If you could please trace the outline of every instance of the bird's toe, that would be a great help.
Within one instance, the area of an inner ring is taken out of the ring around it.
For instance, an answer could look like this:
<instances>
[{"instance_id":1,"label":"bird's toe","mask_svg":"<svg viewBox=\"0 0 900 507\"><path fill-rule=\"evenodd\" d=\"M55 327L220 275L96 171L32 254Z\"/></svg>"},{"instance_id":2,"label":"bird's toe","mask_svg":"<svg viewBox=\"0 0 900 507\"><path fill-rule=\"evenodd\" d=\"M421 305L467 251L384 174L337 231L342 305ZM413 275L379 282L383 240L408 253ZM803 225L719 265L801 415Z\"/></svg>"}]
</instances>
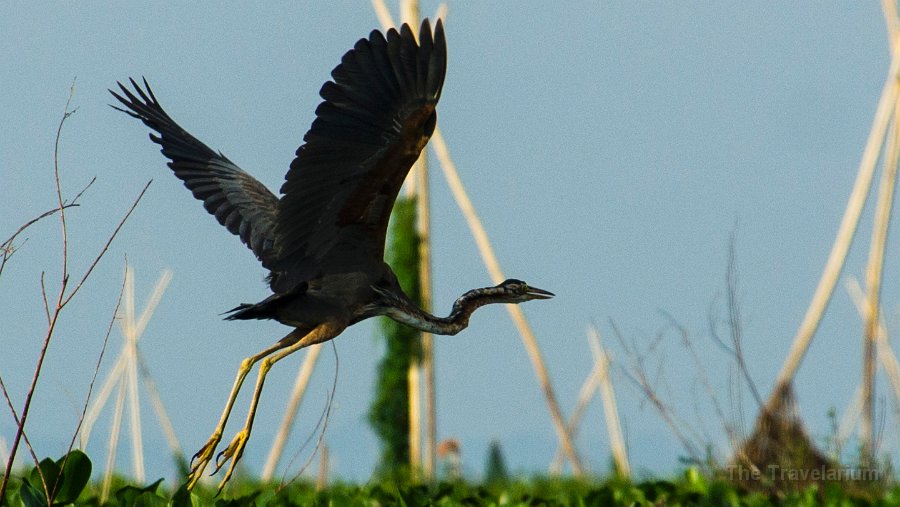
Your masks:
<instances>
[{"instance_id":1,"label":"bird's toe","mask_svg":"<svg viewBox=\"0 0 900 507\"><path fill-rule=\"evenodd\" d=\"M233 474L236 465L243 453L246 443L249 438L249 430L246 427L237 433L229 445L216 456L216 467L213 473L217 473L226 463L230 464L219 486L218 491L221 492L225 485L230 479Z\"/></svg>"}]
</instances>

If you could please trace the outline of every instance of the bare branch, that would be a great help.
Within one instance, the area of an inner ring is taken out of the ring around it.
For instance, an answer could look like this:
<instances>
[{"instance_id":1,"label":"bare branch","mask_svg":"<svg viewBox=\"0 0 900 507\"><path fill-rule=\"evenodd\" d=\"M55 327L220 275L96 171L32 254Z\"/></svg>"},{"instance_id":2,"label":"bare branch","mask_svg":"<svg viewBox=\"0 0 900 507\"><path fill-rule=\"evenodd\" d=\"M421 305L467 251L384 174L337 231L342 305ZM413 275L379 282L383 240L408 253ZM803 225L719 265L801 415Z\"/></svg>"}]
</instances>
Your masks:
<instances>
[{"instance_id":1,"label":"bare branch","mask_svg":"<svg viewBox=\"0 0 900 507\"><path fill-rule=\"evenodd\" d=\"M729 324L735 358L739 369L745 380L759 408L763 406L763 401L749 372L743 351L743 342L740 305L738 298L738 282L735 251L735 234L731 233L729 241L726 282L727 288L726 292Z\"/></svg>"},{"instance_id":2,"label":"bare branch","mask_svg":"<svg viewBox=\"0 0 900 507\"><path fill-rule=\"evenodd\" d=\"M82 427L95 383L97 377L106 351L110 335L120 307L124 290L124 276L123 281L111 318L108 325L97 361L88 389L82 411L78 420L69 445L68 446L65 458L63 464L60 468L62 471L69 454L73 449L76 438Z\"/></svg>"},{"instance_id":3,"label":"bare branch","mask_svg":"<svg viewBox=\"0 0 900 507\"><path fill-rule=\"evenodd\" d=\"M80 280L68 295L61 301L61 305L65 306L80 289L91 274L93 270L107 251L112 242L115 238L145 194L152 182L150 179L145 185L126 213L115 228L98 254L94 259Z\"/></svg>"},{"instance_id":4,"label":"bare branch","mask_svg":"<svg viewBox=\"0 0 900 507\"><path fill-rule=\"evenodd\" d=\"M42 271L40 277L40 283L42 300L48 325L50 325L52 319L50 314L48 298L47 297L45 281L45 272Z\"/></svg>"},{"instance_id":5,"label":"bare branch","mask_svg":"<svg viewBox=\"0 0 900 507\"><path fill-rule=\"evenodd\" d=\"M55 139L54 152L54 176L59 215L61 224L62 246L62 287L60 291L59 298L61 301L68 278L67 264L68 262L68 241L64 202L62 196L62 192L59 173L59 144L63 127L66 120L77 111L77 109L69 111L69 107L75 91L75 79L73 79L64 109L64 113L59 123Z\"/></svg>"},{"instance_id":6,"label":"bare branch","mask_svg":"<svg viewBox=\"0 0 900 507\"><path fill-rule=\"evenodd\" d=\"M618 341L622 343L631 363L630 371L623 367L623 373L627 379L631 381L657 411L663 420L673 433L685 450L696 463L702 463L701 454L698 448L685 431L691 429L677 415L672 408L665 403L658 395L648 378L643 355L637 353L635 346L625 345L626 341L616 326L612 325L613 331Z\"/></svg>"},{"instance_id":7,"label":"bare branch","mask_svg":"<svg viewBox=\"0 0 900 507\"><path fill-rule=\"evenodd\" d=\"M18 426L19 422L18 414L14 407L6 386L1 376L0 378L0 388L14 421ZM39 460L29 439L26 433L23 432L23 438L31 456L35 466L39 466ZM11 472L11 468L8 468L6 473Z\"/></svg>"},{"instance_id":8,"label":"bare branch","mask_svg":"<svg viewBox=\"0 0 900 507\"><path fill-rule=\"evenodd\" d=\"M55 208L44 212L36 217L29 220L19 227L10 237L0 244L0 274L1 276L7 261L18 249L13 243L18 236L35 223L58 212L60 208ZM74 207L79 205L74 203L64 205L65 208ZM27 237L23 242L27 241Z\"/></svg>"},{"instance_id":9,"label":"bare branch","mask_svg":"<svg viewBox=\"0 0 900 507\"><path fill-rule=\"evenodd\" d=\"M312 438L321 427L315 447L307 460L298 471L286 483L283 476L281 483L276 489L276 493L295 482L300 476L310 465L314 457L322 446L324 441L324 437L330 417L334 396L336 391L339 369L339 359L336 346L332 340L332 347L335 359L335 370L332 387L326 402L326 407L315 427L313 431L295 454L291 461L292 462L297 456L309 443Z\"/></svg>"},{"instance_id":10,"label":"bare branch","mask_svg":"<svg viewBox=\"0 0 900 507\"><path fill-rule=\"evenodd\" d=\"M59 290L54 308L51 312L44 280L44 273L41 274L41 292L48 323L47 329L20 417L17 423L17 431L11 447L5 473L0 484L0 498L4 498L14 460L20 443L24 435L25 426L42 367L61 312L79 290L107 251L110 245L145 193L151 182L147 183L88 268L78 283L69 293L66 289L69 281L68 266L68 241L65 214L66 203L63 199L59 174L59 141L65 120L75 112L68 109L74 90L74 81L73 83L63 116L58 127L54 152L54 171L58 208L54 211L60 214L62 241L62 270ZM73 201L78 199L93 182L92 179L85 188L77 194ZM46 479L44 484L48 500L52 501L51 491L47 488Z\"/></svg>"},{"instance_id":11,"label":"bare branch","mask_svg":"<svg viewBox=\"0 0 900 507\"><path fill-rule=\"evenodd\" d=\"M8 238L0 244L0 276L8 260L22 245L17 246L13 244L17 237L27 229L41 220L50 216L60 211L59 207L46 211L27 221L23 224ZM71 201L63 204L62 209L65 209L79 206L78 201L86 191L97 180L94 176L89 182ZM23 241L23 245L27 240L27 238Z\"/></svg>"}]
</instances>

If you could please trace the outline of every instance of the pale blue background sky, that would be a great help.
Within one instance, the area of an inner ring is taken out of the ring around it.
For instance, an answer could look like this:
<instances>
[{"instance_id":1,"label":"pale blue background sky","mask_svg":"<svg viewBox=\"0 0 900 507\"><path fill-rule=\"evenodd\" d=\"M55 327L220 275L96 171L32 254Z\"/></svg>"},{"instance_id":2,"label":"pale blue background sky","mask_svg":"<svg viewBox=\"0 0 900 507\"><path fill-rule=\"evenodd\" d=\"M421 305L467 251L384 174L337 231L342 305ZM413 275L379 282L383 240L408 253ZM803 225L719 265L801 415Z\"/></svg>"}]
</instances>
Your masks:
<instances>
[{"instance_id":1,"label":"pale blue background sky","mask_svg":"<svg viewBox=\"0 0 900 507\"><path fill-rule=\"evenodd\" d=\"M438 116L456 162L507 273L559 294L555 300L524 306L540 341L564 410L569 413L591 364L583 329L597 321L616 359L626 359L610 322L630 341L645 349L661 331L665 337L657 349L662 393L696 429L720 446L726 439L701 394L695 370L661 312L668 312L691 333L726 406L730 382L728 357L709 340L710 308L722 313L728 237L735 233L748 363L762 391L767 395L814 288L842 214L888 64L886 37L878 4L802 2L574 2L533 4L498 2L451 2L447 30L450 64ZM366 1L233 4L6 3L0 16L0 236L7 237L21 222L53 206L52 152L55 131L73 77L77 76L76 114L66 125L61 144L63 183L70 196L95 175L98 181L69 215L73 272L79 273L145 182L154 178L150 191L87 286L64 315L49 354L30 420L30 434L41 456L60 454L72 432L120 284L125 254L136 269L139 308L162 269L171 268L175 276L140 344L188 455L200 448L216 421L240 360L288 332L276 322L223 322L218 314L242 302L265 298L264 272L240 242L221 228L174 178L142 125L109 108L106 89L128 76L147 76L162 104L186 129L276 189L314 114L319 88L347 48L379 24ZM479 476L489 440L500 439L512 469L541 473L555 452L555 436L529 362L504 308L480 310L466 333L437 339L439 436L460 439L465 471ZM50 220L35 228L0 280L0 370L20 408L44 330L39 293L39 272L58 277L58 225ZM379 345L368 322L336 339L341 367L327 436L336 475L364 481L377 459L377 444L365 421ZM840 287L795 386L803 415L820 441L828 432L828 407L846 407L859 377L861 325L847 295ZM439 171L432 184L435 306L441 314L460 293L490 281ZM619 403L634 465L642 472L672 471L683 451L638 391L617 371ZM298 355L272 370L244 463L258 474L301 359ZM295 429L293 451L312 432L333 381L334 356L324 352ZM606 471L609 451L598 402L590 409L578 446L593 471ZM145 439L149 478L173 475L162 436L145 406ZM887 322L894 330L898 315L896 247L889 248L884 295ZM870 227L862 226L847 274L861 274ZM0 435L11 441L15 426L5 410L0 412ZM895 424L883 393L878 400L889 435ZM107 451L97 436L88 450L99 466ZM101 375L109 369L121 341L115 333ZM747 426L756 412L746 397ZM437 3L423 2L423 14L433 13ZM127 446L118 462L129 471ZM95 431L107 432L108 414Z\"/></svg>"}]
</instances>

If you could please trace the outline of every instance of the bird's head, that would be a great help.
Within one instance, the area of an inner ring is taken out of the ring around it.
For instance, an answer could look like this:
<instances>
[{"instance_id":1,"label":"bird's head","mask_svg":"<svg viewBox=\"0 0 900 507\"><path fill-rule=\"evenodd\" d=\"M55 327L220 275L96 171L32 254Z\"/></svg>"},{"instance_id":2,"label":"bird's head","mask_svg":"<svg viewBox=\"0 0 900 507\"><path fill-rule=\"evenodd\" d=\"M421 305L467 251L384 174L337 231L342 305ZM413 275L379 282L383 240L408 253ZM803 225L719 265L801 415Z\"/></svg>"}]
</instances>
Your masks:
<instances>
[{"instance_id":1,"label":"bird's head","mask_svg":"<svg viewBox=\"0 0 900 507\"><path fill-rule=\"evenodd\" d=\"M530 286L523 281L515 279L508 279L493 287L497 292L497 296L507 303L518 303L538 299L550 299L556 295L551 292Z\"/></svg>"}]
</instances>

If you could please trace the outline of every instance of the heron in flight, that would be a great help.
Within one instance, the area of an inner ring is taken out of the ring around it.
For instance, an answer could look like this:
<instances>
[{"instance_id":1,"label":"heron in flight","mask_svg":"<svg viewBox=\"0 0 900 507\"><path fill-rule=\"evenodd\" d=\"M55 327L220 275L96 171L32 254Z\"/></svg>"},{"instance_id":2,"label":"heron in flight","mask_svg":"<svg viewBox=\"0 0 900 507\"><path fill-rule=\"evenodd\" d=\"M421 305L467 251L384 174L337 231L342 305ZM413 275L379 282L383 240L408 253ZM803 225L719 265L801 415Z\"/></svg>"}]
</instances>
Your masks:
<instances>
[{"instance_id":1,"label":"heron in flight","mask_svg":"<svg viewBox=\"0 0 900 507\"><path fill-rule=\"evenodd\" d=\"M142 86L130 78L131 87L118 83L120 92L109 91L125 108L114 107L142 121L151 130L150 139L160 145L172 171L215 218L248 246L267 270L272 295L255 304L242 304L229 311L228 320L273 319L294 329L276 343L243 360L218 424L206 444L193 456L188 488L193 488L214 456L240 388L254 365L260 363L257 381L244 426L216 458L214 473L230 462L219 490L228 482L248 440L265 378L273 364L302 348L333 339L351 325L379 314L425 332L452 336L468 326L470 315L479 307L493 303L512 303L551 298L553 294L512 278L492 287L470 290L455 301L448 317L437 317L416 306L402 290L394 272L383 260L386 230L392 208L405 177L436 127L436 108L446 73L446 41L440 19L433 30L425 19L416 37L408 25L382 32L375 30L346 53L319 92L324 101L316 108L316 116L287 172L280 199L244 170L185 131L161 107L145 78Z\"/></svg>"}]
</instances>

